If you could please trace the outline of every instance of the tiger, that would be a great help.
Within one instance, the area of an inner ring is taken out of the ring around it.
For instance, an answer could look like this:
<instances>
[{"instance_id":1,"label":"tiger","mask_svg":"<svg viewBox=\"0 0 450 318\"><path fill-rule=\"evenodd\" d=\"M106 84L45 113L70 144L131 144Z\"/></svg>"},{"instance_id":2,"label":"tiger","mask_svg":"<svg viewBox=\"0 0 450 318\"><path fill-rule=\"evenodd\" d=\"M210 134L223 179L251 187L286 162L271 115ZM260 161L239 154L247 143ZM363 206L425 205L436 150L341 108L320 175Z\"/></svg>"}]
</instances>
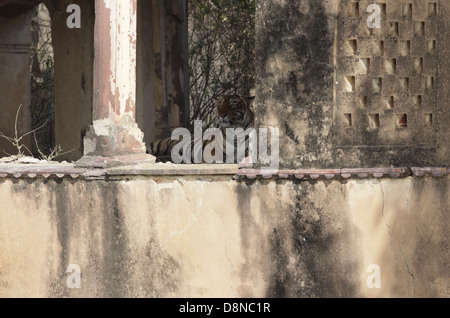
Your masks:
<instances>
[{"instance_id":1,"label":"tiger","mask_svg":"<svg viewBox=\"0 0 450 318\"><path fill-rule=\"evenodd\" d=\"M225 95L218 99L215 106L216 114L216 121L221 133L223 137L223 145L219 148L225 153L227 145L235 148L235 160L236 158L237 140L235 137L233 141L227 141L226 136L226 129L231 128L236 129L241 128L245 131L250 128L254 128L254 113L251 109L251 104L254 99L254 96L245 98L236 94L232 94L228 95ZM171 161L171 154L173 147L181 141L177 140L173 140L169 137L153 141L147 148L147 153L153 155L157 158L157 162L167 162ZM211 140L202 140L201 143L202 147L201 151L203 151L207 145L213 141ZM245 137L245 156L248 156L248 136ZM191 136L191 149L194 149L195 138ZM194 156L197 150L193 150L191 161L194 162ZM225 162L225 156L222 161Z\"/></svg>"}]
</instances>

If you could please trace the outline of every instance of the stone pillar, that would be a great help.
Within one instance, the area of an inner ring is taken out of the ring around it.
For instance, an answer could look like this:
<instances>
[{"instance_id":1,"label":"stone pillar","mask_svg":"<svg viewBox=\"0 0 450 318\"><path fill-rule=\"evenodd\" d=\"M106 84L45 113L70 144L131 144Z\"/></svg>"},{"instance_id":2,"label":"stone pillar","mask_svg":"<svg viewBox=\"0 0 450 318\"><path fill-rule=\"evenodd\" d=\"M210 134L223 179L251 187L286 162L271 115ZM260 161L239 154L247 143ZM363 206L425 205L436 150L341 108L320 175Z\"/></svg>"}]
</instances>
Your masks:
<instances>
[{"instance_id":1,"label":"stone pillar","mask_svg":"<svg viewBox=\"0 0 450 318\"><path fill-rule=\"evenodd\" d=\"M155 139L169 137L174 128L189 126L189 100L188 96L189 86L187 29L187 0L164 1L162 0L138 1L138 52L137 61L138 65L137 76L137 119L139 126L145 133L145 142L149 143Z\"/></svg>"},{"instance_id":2,"label":"stone pillar","mask_svg":"<svg viewBox=\"0 0 450 318\"><path fill-rule=\"evenodd\" d=\"M145 154L146 149L143 140L143 133L138 127L135 120L136 110L135 104L136 100L136 64L137 0L110 0L108 1L95 1L94 51L93 80L93 102L92 117L93 121L84 138L84 157L81 162L86 162L86 157L113 157L137 154Z\"/></svg>"},{"instance_id":3,"label":"stone pillar","mask_svg":"<svg viewBox=\"0 0 450 318\"><path fill-rule=\"evenodd\" d=\"M66 24L68 15L66 9L69 3L60 1L56 3L48 2L46 4L51 14L52 20L52 36L54 51L54 61L55 65L54 74L55 131L55 144L61 146L64 152L71 151L57 158L60 160L76 161L83 156L83 136L86 129L92 124L93 84L94 42L93 38L95 18L94 9L96 3L91 0L77 0L76 4L80 5L81 15L81 28L68 29Z\"/></svg>"},{"instance_id":4,"label":"stone pillar","mask_svg":"<svg viewBox=\"0 0 450 318\"><path fill-rule=\"evenodd\" d=\"M137 62L137 77L136 116L136 120L140 128L144 133L144 140L148 145L152 140L153 130L155 123L155 110L162 107L161 82L160 75L160 47L159 36L160 32L159 23L159 1L138 1L138 23Z\"/></svg>"},{"instance_id":5,"label":"stone pillar","mask_svg":"<svg viewBox=\"0 0 450 318\"><path fill-rule=\"evenodd\" d=\"M3 5L0 9L0 108L0 132L9 137L14 137L15 133L15 119L18 108L22 104L17 123L17 132L19 137L31 130L30 105L31 102L30 91L29 55L31 43L31 13L25 10L21 13L16 11L7 11ZM17 155L17 150L6 140L0 137L0 157L5 156L7 152L12 155ZM31 136L29 135L20 142L31 150ZM30 154L24 150L26 155Z\"/></svg>"},{"instance_id":6,"label":"stone pillar","mask_svg":"<svg viewBox=\"0 0 450 318\"><path fill-rule=\"evenodd\" d=\"M161 16L163 19L163 31L161 51L162 75L165 84L163 87L163 103L162 116L167 123L165 126L170 130L163 133L162 137L170 136L172 129L179 127L188 127L189 123L189 81L188 58L188 31L187 0L178 0L176 1L163 1L163 8Z\"/></svg>"}]
</instances>

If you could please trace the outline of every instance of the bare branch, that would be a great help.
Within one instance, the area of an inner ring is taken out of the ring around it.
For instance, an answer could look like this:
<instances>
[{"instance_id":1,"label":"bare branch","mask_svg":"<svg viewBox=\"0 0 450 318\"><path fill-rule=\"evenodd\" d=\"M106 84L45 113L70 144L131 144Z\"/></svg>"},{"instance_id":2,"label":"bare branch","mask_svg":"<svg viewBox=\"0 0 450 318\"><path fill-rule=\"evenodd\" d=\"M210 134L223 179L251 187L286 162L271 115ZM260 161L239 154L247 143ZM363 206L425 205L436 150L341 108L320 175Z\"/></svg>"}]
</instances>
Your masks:
<instances>
[{"instance_id":1,"label":"bare branch","mask_svg":"<svg viewBox=\"0 0 450 318\"><path fill-rule=\"evenodd\" d=\"M41 129L45 126L47 125L48 121L47 119L45 122L45 123L40 126L39 127L32 130L26 133L20 137L19 141L24 137Z\"/></svg>"}]
</instances>

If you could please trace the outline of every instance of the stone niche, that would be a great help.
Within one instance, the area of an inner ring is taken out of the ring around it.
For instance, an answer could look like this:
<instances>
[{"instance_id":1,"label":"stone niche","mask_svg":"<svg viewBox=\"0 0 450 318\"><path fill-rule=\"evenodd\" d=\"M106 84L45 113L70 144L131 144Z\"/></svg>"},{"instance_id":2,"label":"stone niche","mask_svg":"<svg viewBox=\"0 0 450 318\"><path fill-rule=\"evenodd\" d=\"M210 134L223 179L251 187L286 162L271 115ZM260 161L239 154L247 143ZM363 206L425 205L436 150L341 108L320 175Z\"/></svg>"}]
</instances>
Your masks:
<instances>
[{"instance_id":1,"label":"stone niche","mask_svg":"<svg viewBox=\"0 0 450 318\"><path fill-rule=\"evenodd\" d=\"M257 14L257 78L256 109L258 125L280 128L280 160L283 167L324 168L397 166L447 166L449 162L449 129L447 123L450 119L449 100L449 76L446 71L450 59L448 45L450 3L427 0L405 1L349 1L282 1L258 1ZM372 4L378 5L380 15L380 28L368 28L367 20L374 22L371 16L375 11L368 6Z\"/></svg>"}]
</instances>

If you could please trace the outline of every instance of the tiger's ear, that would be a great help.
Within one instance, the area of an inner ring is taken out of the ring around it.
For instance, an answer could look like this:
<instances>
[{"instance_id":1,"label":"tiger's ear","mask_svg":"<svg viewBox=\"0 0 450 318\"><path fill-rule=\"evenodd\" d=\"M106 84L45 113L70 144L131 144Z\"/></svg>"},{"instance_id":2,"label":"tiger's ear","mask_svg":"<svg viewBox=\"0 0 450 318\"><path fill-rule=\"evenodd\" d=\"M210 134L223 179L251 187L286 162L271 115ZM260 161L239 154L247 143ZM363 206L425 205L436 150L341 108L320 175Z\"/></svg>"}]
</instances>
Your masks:
<instances>
[{"instance_id":1,"label":"tiger's ear","mask_svg":"<svg viewBox=\"0 0 450 318\"><path fill-rule=\"evenodd\" d=\"M255 96L253 96L245 98L247 99L248 106L250 109L253 108L253 102L255 98Z\"/></svg>"},{"instance_id":2,"label":"tiger's ear","mask_svg":"<svg viewBox=\"0 0 450 318\"><path fill-rule=\"evenodd\" d=\"M254 105L253 101L254 103L255 96L251 96L246 98L247 102L247 107L250 112L253 113Z\"/></svg>"},{"instance_id":3,"label":"tiger's ear","mask_svg":"<svg viewBox=\"0 0 450 318\"><path fill-rule=\"evenodd\" d=\"M222 97L219 97L216 101L216 107L220 107L219 106L222 102L224 99L223 95Z\"/></svg>"}]
</instances>

